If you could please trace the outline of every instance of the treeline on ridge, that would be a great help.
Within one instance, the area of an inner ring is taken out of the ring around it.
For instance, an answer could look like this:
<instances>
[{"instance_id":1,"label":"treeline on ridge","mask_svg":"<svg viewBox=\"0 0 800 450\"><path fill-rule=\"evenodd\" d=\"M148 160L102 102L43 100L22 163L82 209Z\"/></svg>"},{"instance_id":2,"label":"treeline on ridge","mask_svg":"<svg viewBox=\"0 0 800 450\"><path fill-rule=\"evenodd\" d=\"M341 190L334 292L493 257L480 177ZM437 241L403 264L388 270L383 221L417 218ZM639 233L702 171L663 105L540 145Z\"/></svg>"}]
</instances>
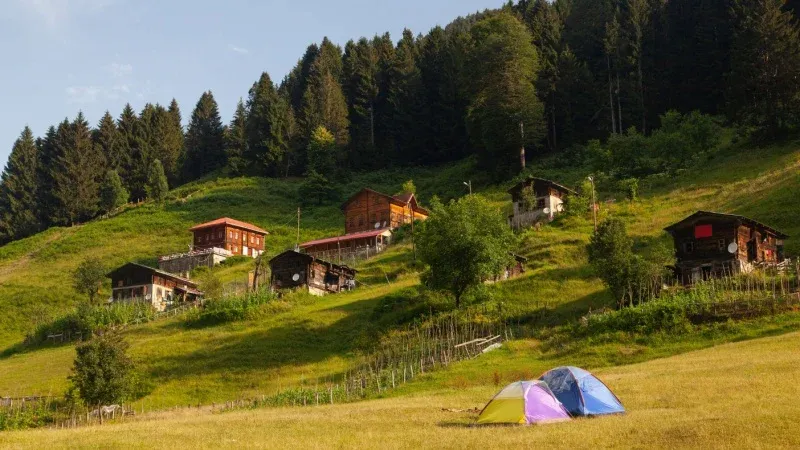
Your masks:
<instances>
[{"instance_id":1,"label":"treeline on ridge","mask_svg":"<svg viewBox=\"0 0 800 450\"><path fill-rule=\"evenodd\" d=\"M432 165L476 155L481 168L500 178L518 172L522 147L527 158L546 153L559 155L578 144L633 133L651 135L667 112L714 114L761 137L783 136L795 131L800 121L800 42L795 3L776 0L554 0L522 0L466 17L418 36L406 29L396 43L389 34L349 41L342 48L326 38L309 46L290 73L277 84L264 72L239 102L230 124L224 125L212 92L202 93L184 130L177 101L167 106L148 104L138 113L127 104L117 119L107 112L93 129L81 113L50 128L38 139L27 126L16 141L0 181L0 244L27 236L53 225L69 225L89 220L116 207L121 199L136 200L148 197L148 180L161 169L171 187L214 173L276 177L307 175L321 185L347 172L379 169L391 166Z\"/></svg>"}]
</instances>

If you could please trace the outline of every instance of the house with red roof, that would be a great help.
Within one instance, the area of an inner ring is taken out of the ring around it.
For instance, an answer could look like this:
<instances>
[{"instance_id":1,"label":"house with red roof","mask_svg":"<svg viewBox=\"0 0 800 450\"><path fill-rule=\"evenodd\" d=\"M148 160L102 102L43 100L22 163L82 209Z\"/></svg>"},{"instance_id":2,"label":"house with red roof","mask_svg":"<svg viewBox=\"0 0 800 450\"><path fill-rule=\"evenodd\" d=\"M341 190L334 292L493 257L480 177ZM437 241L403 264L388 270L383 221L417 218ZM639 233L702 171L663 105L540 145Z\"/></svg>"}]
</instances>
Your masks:
<instances>
[{"instance_id":1,"label":"house with red roof","mask_svg":"<svg viewBox=\"0 0 800 450\"><path fill-rule=\"evenodd\" d=\"M217 248L223 249L234 255L240 255L256 258L265 251L265 238L269 233L265 230L255 225L226 217L193 226L190 230L193 234L193 249L200 250Z\"/></svg>"},{"instance_id":2,"label":"house with red roof","mask_svg":"<svg viewBox=\"0 0 800 450\"><path fill-rule=\"evenodd\" d=\"M340 262L355 259L364 259L383 251L391 242L392 230L414 221L427 219L430 213L418 204L416 197L412 192L393 196L378 192L368 188L364 188L350 197L341 207L345 220L344 235L311 241L300 244L300 248L306 253L320 259Z\"/></svg>"}]
</instances>

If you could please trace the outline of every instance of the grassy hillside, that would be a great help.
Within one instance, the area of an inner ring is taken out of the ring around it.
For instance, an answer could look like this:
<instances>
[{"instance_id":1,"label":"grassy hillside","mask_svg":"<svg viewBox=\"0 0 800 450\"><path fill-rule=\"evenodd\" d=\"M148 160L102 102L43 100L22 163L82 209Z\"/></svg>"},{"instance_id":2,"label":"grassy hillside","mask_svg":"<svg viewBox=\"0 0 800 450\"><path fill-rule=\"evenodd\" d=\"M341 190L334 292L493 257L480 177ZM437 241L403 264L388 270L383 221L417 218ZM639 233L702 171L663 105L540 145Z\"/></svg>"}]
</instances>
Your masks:
<instances>
[{"instance_id":1,"label":"grassy hillside","mask_svg":"<svg viewBox=\"0 0 800 450\"><path fill-rule=\"evenodd\" d=\"M459 411L482 407L499 388L489 384L478 387L442 390L438 392L350 404L302 408L282 408L215 414L196 409L159 413L129 423L69 430L40 430L0 433L0 446L18 448L73 448L77 446L97 448L166 447L217 448L221 446L264 448L422 448L488 448L524 446L534 448L790 448L800 446L800 411L796 399L800 392L800 352L795 351L800 342L800 334L794 334L730 344L659 360L595 371L621 399L629 413L623 416L575 420L571 422L529 427L472 427L476 413ZM475 365L478 361L470 361L459 366Z\"/></svg>"},{"instance_id":2,"label":"grassy hillside","mask_svg":"<svg viewBox=\"0 0 800 450\"><path fill-rule=\"evenodd\" d=\"M296 296L273 306L261 319L201 328L188 328L178 318L130 328L127 332L134 357L154 388L146 402L159 406L218 402L234 398L273 393L288 386L314 383L342 374L379 335L401 325L404 311L429 307L415 303L419 275L413 270L409 245L400 245L361 266L360 279L368 285L352 293L318 299ZM182 250L189 241L189 225L224 215L251 221L269 230L268 251L274 255L293 244L298 180L224 179L201 182L175 190L165 206L145 205L106 220L67 229L55 229L0 249L0 347L17 342L46 304L51 310L68 307L79 299L69 285L69 271L84 257L97 254L110 266L130 259L151 262L158 254ZM661 229L701 208L747 215L796 236L800 230L799 211L791 205L800 192L800 154L795 143L762 149L731 146L706 163L671 179L644 180L639 202L625 202L613 189L600 184L601 218L613 215L627 220L639 250L645 252L672 245ZM619 337L607 342L573 342L558 348L532 339L518 340L492 355L431 374L390 394L432 395L443 390L475 389L483 399L496 379L509 380L533 376L550 366L567 362L592 368L634 363L731 341L783 333L800 328L800 315L792 314L737 324L723 324L700 333L683 336ZM501 307L511 321L536 329L573 322L588 311L610 305L612 299L588 266L585 249L593 226L588 218L568 218L522 235L520 252L529 258L529 270L522 278L495 285L489 291L490 298L477 300ZM413 177L424 201L435 195L447 198L463 194L463 181L470 178L501 211L511 207L504 185L481 184L479 168L469 161L443 168L382 172L354 177L340 188L345 195L367 186L394 193L403 181ZM63 392L74 350L68 345L0 358L0 396ZM303 208L302 240L337 233L343 224L337 203ZM534 173L575 186L587 171L575 168L559 169L544 163ZM246 262L220 271L228 281L243 278L251 266ZM792 258L800 254L800 239L790 239L785 249Z\"/></svg>"}]
</instances>

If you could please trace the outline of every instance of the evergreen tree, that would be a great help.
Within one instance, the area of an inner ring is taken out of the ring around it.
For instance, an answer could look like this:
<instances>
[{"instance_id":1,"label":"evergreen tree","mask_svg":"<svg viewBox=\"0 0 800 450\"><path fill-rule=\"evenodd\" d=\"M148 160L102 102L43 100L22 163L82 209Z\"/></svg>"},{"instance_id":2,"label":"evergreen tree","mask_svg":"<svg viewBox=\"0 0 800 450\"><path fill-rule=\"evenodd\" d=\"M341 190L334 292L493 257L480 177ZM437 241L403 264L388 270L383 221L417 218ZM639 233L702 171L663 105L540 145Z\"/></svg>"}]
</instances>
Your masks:
<instances>
[{"instance_id":1,"label":"evergreen tree","mask_svg":"<svg viewBox=\"0 0 800 450\"><path fill-rule=\"evenodd\" d=\"M392 120L388 138L390 145L389 151L391 160L401 163L412 164L420 161L424 146L424 142L420 135L420 126L419 121L422 111L422 93L421 76L417 61L418 55L415 38L410 30L405 29L402 38L398 43L390 69L389 67L387 102L391 111Z\"/></svg>"},{"instance_id":2,"label":"evergreen tree","mask_svg":"<svg viewBox=\"0 0 800 450\"><path fill-rule=\"evenodd\" d=\"M211 92L203 93L194 110L188 127L185 144L186 148L186 155L184 167L184 179L188 181L197 179L225 165L225 152L223 127L220 117L217 104Z\"/></svg>"},{"instance_id":3,"label":"evergreen tree","mask_svg":"<svg viewBox=\"0 0 800 450\"><path fill-rule=\"evenodd\" d=\"M94 217L98 210L99 200L99 177L104 175L104 156L92 142L90 127L80 111L73 123L62 123L57 132L56 140L57 158L50 172L54 182L53 189L55 203L52 212L52 223L59 225L71 225L88 220Z\"/></svg>"},{"instance_id":4,"label":"evergreen tree","mask_svg":"<svg viewBox=\"0 0 800 450\"><path fill-rule=\"evenodd\" d=\"M182 124L182 115L177 101L173 98L167 110L167 119L162 123L165 128L163 145L164 151L161 158L168 180L172 184L176 186L182 172L181 166L184 158L184 132Z\"/></svg>"},{"instance_id":5,"label":"evergreen tree","mask_svg":"<svg viewBox=\"0 0 800 450\"><path fill-rule=\"evenodd\" d=\"M389 33L374 37L372 42L373 52L377 62L377 70L375 78L378 91L374 104L374 123L375 145L377 153L381 155L382 166L388 165L391 161L391 142L390 135L393 118L392 109L389 103L389 92L391 67L395 56L395 46Z\"/></svg>"},{"instance_id":6,"label":"evergreen tree","mask_svg":"<svg viewBox=\"0 0 800 450\"><path fill-rule=\"evenodd\" d=\"M465 111L464 103L460 102L459 81L459 70L457 59L444 31L441 27L435 27L426 37L421 47L419 62L425 112L422 131L425 141L422 163L434 163L454 160L464 155L465 141L464 117Z\"/></svg>"},{"instance_id":7,"label":"evergreen tree","mask_svg":"<svg viewBox=\"0 0 800 450\"><path fill-rule=\"evenodd\" d=\"M247 124L246 128L247 142L247 157L260 168L263 173L270 176L278 176L282 171L290 144L287 134L287 112L288 106L276 90L268 74L264 72L250 90L247 105Z\"/></svg>"},{"instance_id":8,"label":"evergreen tree","mask_svg":"<svg viewBox=\"0 0 800 450\"><path fill-rule=\"evenodd\" d=\"M513 15L504 12L487 17L476 24L471 31L476 47L473 57L474 77L474 100L470 107L468 119L470 135L484 164L498 174L512 173L524 167L524 154L520 151L527 145L529 150L538 144L543 134L542 106L537 97L534 86L537 68L537 54L528 31Z\"/></svg>"},{"instance_id":9,"label":"evergreen tree","mask_svg":"<svg viewBox=\"0 0 800 450\"><path fill-rule=\"evenodd\" d=\"M100 187L100 200L99 207L101 212L106 213L112 212L126 204L129 197L129 193L124 187L121 179L115 169L109 169L106 173L104 180Z\"/></svg>"},{"instance_id":10,"label":"evergreen tree","mask_svg":"<svg viewBox=\"0 0 800 450\"><path fill-rule=\"evenodd\" d=\"M37 179L36 174L39 150L36 145L31 129L27 125L15 142L0 180L0 243L29 236L39 231L40 225L37 215Z\"/></svg>"},{"instance_id":11,"label":"evergreen tree","mask_svg":"<svg viewBox=\"0 0 800 450\"><path fill-rule=\"evenodd\" d=\"M756 127L765 134L781 133L794 129L800 124L800 30L791 13L780 10L782 2L775 0L740 0L735 10L738 20L734 38L732 71L729 77L729 90L728 97L733 115L740 123Z\"/></svg>"},{"instance_id":12,"label":"evergreen tree","mask_svg":"<svg viewBox=\"0 0 800 450\"><path fill-rule=\"evenodd\" d=\"M93 141L95 145L99 147L98 151L104 155L109 169L118 170L125 165L125 159L128 155L123 152L123 147L121 144L121 138L116 123L110 113L106 111L93 132Z\"/></svg>"},{"instance_id":13,"label":"evergreen tree","mask_svg":"<svg viewBox=\"0 0 800 450\"><path fill-rule=\"evenodd\" d=\"M130 104L126 104L117 122L117 126L119 133L119 142L120 148L119 152L120 158L120 164L117 170L126 188L130 193L133 189L133 182L132 177L135 170L134 159L135 150L137 146L137 129L138 117Z\"/></svg>"},{"instance_id":14,"label":"evergreen tree","mask_svg":"<svg viewBox=\"0 0 800 450\"><path fill-rule=\"evenodd\" d=\"M311 66L303 98L302 131L307 136L320 125L324 126L333 133L339 147L344 148L348 143L349 138L348 129L349 124L347 104L343 93L341 84L342 70L341 49L325 38L320 47L319 53Z\"/></svg>"},{"instance_id":15,"label":"evergreen tree","mask_svg":"<svg viewBox=\"0 0 800 450\"><path fill-rule=\"evenodd\" d=\"M378 94L377 75L378 69L377 60L370 42L365 38L361 38L356 44L352 41L347 43L343 60L344 86L349 111L350 131L350 142L349 163L350 167L359 169L375 167L381 163L377 159L375 140L375 106Z\"/></svg>"},{"instance_id":16,"label":"evergreen tree","mask_svg":"<svg viewBox=\"0 0 800 450\"><path fill-rule=\"evenodd\" d=\"M147 184L146 189L148 198L159 203L163 202L167 195L169 190L168 182L162 163L158 159L154 159L149 167Z\"/></svg>"},{"instance_id":17,"label":"evergreen tree","mask_svg":"<svg viewBox=\"0 0 800 450\"><path fill-rule=\"evenodd\" d=\"M51 173L56 163L58 155L57 154L56 142L58 133L55 126L50 126L45 136L38 147L39 152L39 156L35 171L37 191L36 209L37 219L43 228L51 226L51 212L55 202L53 191L54 184Z\"/></svg>"},{"instance_id":18,"label":"evergreen tree","mask_svg":"<svg viewBox=\"0 0 800 450\"><path fill-rule=\"evenodd\" d=\"M245 156L248 152L247 147L247 142L246 125L247 115L243 101L240 99L233 117L231 123L226 129L225 137L227 166L232 176L239 176L245 173L247 166Z\"/></svg>"}]
</instances>

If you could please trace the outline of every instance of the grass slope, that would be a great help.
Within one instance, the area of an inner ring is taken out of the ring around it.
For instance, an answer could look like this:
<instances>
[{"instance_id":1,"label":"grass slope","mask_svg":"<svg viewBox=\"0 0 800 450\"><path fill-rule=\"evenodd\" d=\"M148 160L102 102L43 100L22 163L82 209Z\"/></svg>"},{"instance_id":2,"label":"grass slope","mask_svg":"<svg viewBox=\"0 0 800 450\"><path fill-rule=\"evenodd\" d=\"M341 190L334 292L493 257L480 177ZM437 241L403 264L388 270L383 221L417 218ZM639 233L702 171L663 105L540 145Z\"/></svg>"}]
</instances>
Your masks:
<instances>
[{"instance_id":1,"label":"grass slope","mask_svg":"<svg viewBox=\"0 0 800 450\"><path fill-rule=\"evenodd\" d=\"M278 388L317 381L341 373L373 337L393 325L391 313L374 309L388 301L403 305L412 298L419 278L410 270L410 248L400 245L363 265L360 277L369 286L352 293L310 301L301 299L265 319L191 330L172 320L129 329L133 355L156 389L147 401L163 406L228 400L242 396L274 393ZM293 244L297 181L245 179L207 181L173 191L174 200L163 207L145 205L111 219L68 229L58 229L0 248L0 278L15 280L15 284L0 286L0 310L5 318L6 343L19 339L25 321L37 311L33 305L50 302L54 307L65 307L77 299L67 286L68 270L88 254L98 254L109 264L181 249L190 238L186 230L190 224L224 215L250 220L270 230L269 252L276 253ZM661 229L701 208L748 215L797 236L800 231L799 211L790 207L800 192L800 155L795 144L761 149L728 148L709 163L669 180L651 180L644 182L640 201L632 204L622 201L604 205L601 214L626 218L640 250L672 245ZM569 363L594 368L633 363L731 341L799 330L797 314L740 325L723 325L702 335L692 335L679 339L669 336L654 336L649 339L594 343L570 348L544 348L537 341L521 340L472 364L451 367L398 390L395 395L435 392L442 388L479 389L500 380L534 376L552 364ZM585 251L592 227L586 217L559 221L523 235L521 253L530 258L530 269L524 277L492 286L491 295L513 320L538 328L561 324L611 303L609 295L588 267ZM74 350L71 346L0 357L0 395L62 392ZM341 190L350 193L365 185L393 193L405 179L414 178L424 200L436 194L446 198L461 194L461 182L472 174L473 163L467 162L442 168L375 173L352 178ZM342 219L336 204L304 209L303 240L339 231ZM579 171L540 169L537 174L577 185ZM481 189L500 209L509 209L509 199L502 185ZM223 269L228 281L244 276L249 264ZM787 251L792 257L800 253L800 239L788 240ZM614 196L614 192L601 192L603 200ZM153 230L159 230L159 237L148 237Z\"/></svg>"},{"instance_id":2,"label":"grass slope","mask_svg":"<svg viewBox=\"0 0 800 450\"><path fill-rule=\"evenodd\" d=\"M800 342L800 334L794 334L730 344L649 362L595 371L621 399L629 412L625 415L527 427L472 427L476 413L446 411L479 408L500 388L487 386L349 404L303 408L282 408L212 414L205 410L186 410L176 413L158 413L130 423L70 430L35 430L0 434L0 446L18 448L156 448L187 446L193 448L217 448L223 446L262 448L490 448L525 446L529 448L790 448L800 446L800 408L796 400L800 392L800 353L795 351Z\"/></svg>"}]
</instances>

